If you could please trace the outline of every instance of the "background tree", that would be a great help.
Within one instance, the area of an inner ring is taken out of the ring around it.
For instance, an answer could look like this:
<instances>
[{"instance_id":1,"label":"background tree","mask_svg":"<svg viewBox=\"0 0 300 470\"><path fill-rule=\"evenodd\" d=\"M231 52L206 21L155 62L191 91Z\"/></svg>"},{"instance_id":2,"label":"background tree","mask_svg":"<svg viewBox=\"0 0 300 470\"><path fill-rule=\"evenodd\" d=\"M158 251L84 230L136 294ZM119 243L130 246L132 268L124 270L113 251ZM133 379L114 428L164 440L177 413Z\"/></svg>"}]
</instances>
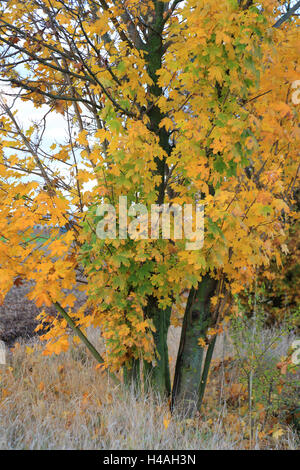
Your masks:
<instances>
[{"instance_id":1,"label":"background tree","mask_svg":"<svg viewBox=\"0 0 300 470\"><path fill-rule=\"evenodd\" d=\"M172 404L182 403L187 414L201 404L216 336L228 298L252 283L258 267L268 268L273 257L279 263L288 225L287 216L292 199L291 184L297 176L298 110L291 100L291 84L300 77L297 45L298 21L291 9L278 29L273 27L281 10L281 4L270 0L257 3L229 0L221 4L215 0L205 1L77 0L11 0L2 4L0 12L1 53L1 77L16 93L14 103L2 101L0 187L1 209L1 291L3 296L20 279L34 281L30 296L39 306L55 304L62 317L52 318L42 314L41 321L51 322L46 353L58 353L68 347L67 324L84 330L89 325L100 326L107 347L103 365L113 371L124 368L125 377L140 382L139 372L160 394L171 393L167 343L168 326L181 320L171 307L181 302L181 292L189 289L174 380ZM137 205L201 203L205 206L204 247L200 250L185 250L185 239L129 239L101 240L96 236L97 208L104 201L118 207L120 195L127 195L129 208ZM39 124L23 130L13 110L19 100L29 100L37 107L47 104L47 112ZM65 117L68 136L65 142L53 142L50 147L43 139L48 114L55 111ZM32 237L33 226L42 221L52 227L50 239L38 248ZM74 287L87 293L86 304L74 312ZM67 226L67 232L59 236L57 226Z\"/></svg>"},{"instance_id":2,"label":"background tree","mask_svg":"<svg viewBox=\"0 0 300 470\"><path fill-rule=\"evenodd\" d=\"M256 294L259 294L264 307L267 326L277 326L281 328L287 320L290 321L294 318L294 325L299 328L299 275L300 271L299 258L299 202L294 207L294 217L289 221L290 227L286 243L281 247L285 254L282 258L282 263L278 266L275 260L273 260L268 271L265 271L262 267L258 272L256 286L252 286L251 292L253 294L252 289L256 289ZM253 305L249 304L249 291L245 290L236 297L241 303L249 316L253 316ZM299 191L295 191L295 201L299 200Z\"/></svg>"}]
</instances>

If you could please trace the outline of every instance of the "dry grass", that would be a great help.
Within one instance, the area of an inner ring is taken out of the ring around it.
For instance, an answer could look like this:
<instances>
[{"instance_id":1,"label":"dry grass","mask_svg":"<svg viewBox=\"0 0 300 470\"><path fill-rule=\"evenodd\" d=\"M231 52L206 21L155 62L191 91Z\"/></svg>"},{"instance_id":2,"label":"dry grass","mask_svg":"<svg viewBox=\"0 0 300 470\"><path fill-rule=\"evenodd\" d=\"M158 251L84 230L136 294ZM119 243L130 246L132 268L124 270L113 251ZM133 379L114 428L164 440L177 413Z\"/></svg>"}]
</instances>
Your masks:
<instances>
[{"instance_id":1,"label":"dry grass","mask_svg":"<svg viewBox=\"0 0 300 470\"><path fill-rule=\"evenodd\" d=\"M254 436L250 445L246 428L232 426L232 413L225 400L217 402L214 412L208 411L193 420L178 420L175 415L170 419L168 404L159 402L153 395L136 398L130 390L125 390L122 386L114 387L100 370L95 368L95 362L87 356L85 351L81 346L58 356L47 357L41 356L41 346L36 340L30 344L19 345L10 355L8 365L0 369L0 449L170 449L241 449L250 448L296 449L298 445L296 434L288 427L284 427L284 433L276 439L270 435L261 440L258 430L254 430ZM178 344L178 332L173 330L170 337L171 357L175 358ZM217 349L217 354L224 354L224 345L221 340ZM174 370L174 359L170 363ZM237 412L236 419L240 419Z\"/></svg>"}]
</instances>

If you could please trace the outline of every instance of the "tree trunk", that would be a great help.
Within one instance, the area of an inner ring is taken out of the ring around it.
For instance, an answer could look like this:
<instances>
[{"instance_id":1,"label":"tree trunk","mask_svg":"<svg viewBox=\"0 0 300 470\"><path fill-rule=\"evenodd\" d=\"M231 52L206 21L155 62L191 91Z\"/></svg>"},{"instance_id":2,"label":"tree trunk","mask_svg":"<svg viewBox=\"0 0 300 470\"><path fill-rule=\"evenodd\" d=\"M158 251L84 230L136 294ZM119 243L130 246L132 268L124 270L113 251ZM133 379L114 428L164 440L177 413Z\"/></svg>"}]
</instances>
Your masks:
<instances>
[{"instance_id":1,"label":"tree trunk","mask_svg":"<svg viewBox=\"0 0 300 470\"><path fill-rule=\"evenodd\" d=\"M197 411L200 411L205 391L207 382L208 375L215 345L216 343L217 336L215 335L208 347L205 358L204 366L203 367L203 371L201 375L201 378L199 391L197 403Z\"/></svg>"},{"instance_id":2,"label":"tree trunk","mask_svg":"<svg viewBox=\"0 0 300 470\"><path fill-rule=\"evenodd\" d=\"M170 325L171 307L169 307L165 310L158 308L157 301L154 297L150 297L145 312L146 317L151 318L156 330L153 334L156 350L156 365L152 365L151 363L144 363L144 370L145 390L151 388L154 392L158 392L160 396L170 396L171 390L168 350L167 340L168 330Z\"/></svg>"},{"instance_id":3,"label":"tree trunk","mask_svg":"<svg viewBox=\"0 0 300 470\"><path fill-rule=\"evenodd\" d=\"M139 395L141 388L140 366L140 360L138 359L132 359L131 364L129 364L123 367L123 374L124 384L127 388L131 389L132 388L135 394L135 395Z\"/></svg>"},{"instance_id":4,"label":"tree trunk","mask_svg":"<svg viewBox=\"0 0 300 470\"><path fill-rule=\"evenodd\" d=\"M160 126L161 121L165 116L161 111L157 104L151 104L151 100L159 97L163 95L163 90L158 84L158 78L157 71L162 67L163 47L163 38L162 33L164 25L164 12L165 6L164 2L154 1L153 22L150 29L145 47L146 53L145 58L147 66L147 70L153 82L148 89L151 99L148 104L149 108L147 112L150 122L148 128L158 136L160 145L165 152L169 155L171 150L168 133L165 128ZM153 335L156 349L156 365L149 363L143 363L144 369L145 390L151 388L154 392L158 392L160 396L169 396L171 391L167 338L168 330L170 325L171 307L164 310L158 307L158 301L152 296L150 296L145 311L145 316L152 319L154 325L156 330ZM157 200L157 204L163 204L165 192L165 184L166 158L155 157L156 168L153 173L160 176L160 182L156 184Z\"/></svg>"},{"instance_id":5,"label":"tree trunk","mask_svg":"<svg viewBox=\"0 0 300 470\"><path fill-rule=\"evenodd\" d=\"M140 370L140 359L132 359L131 363L123 368L124 383L128 388L132 388L137 395L141 392L141 381L144 380L144 389L146 392L152 390L161 397L169 396L171 392L171 388L167 339L168 331L170 324L171 307L165 310L158 309L156 299L151 297L145 310L145 317L151 318L156 330L153 334L156 351L156 359L155 364L143 361L143 377L141 377Z\"/></svg>"},{"instance_id":6,"label":"tree trunk","mask_svg":"<svg viewBox=\"0 0 300 470\"><path fill-rule=\"evenodd\" d=\"M217 286L217 281L206 275L198 285L197 289L192 288L188 299L184 317L179 348L176 365L172 396L172 408L181 406L177 409L187 417L192 416L196 410L200 392L203 398L204 390L200 390L201 380L201 375L203 360L204 350L199 344L199 338L205 339L209 327L211 323L210 300L214 294Z\"/></svg>"}]
</instances>

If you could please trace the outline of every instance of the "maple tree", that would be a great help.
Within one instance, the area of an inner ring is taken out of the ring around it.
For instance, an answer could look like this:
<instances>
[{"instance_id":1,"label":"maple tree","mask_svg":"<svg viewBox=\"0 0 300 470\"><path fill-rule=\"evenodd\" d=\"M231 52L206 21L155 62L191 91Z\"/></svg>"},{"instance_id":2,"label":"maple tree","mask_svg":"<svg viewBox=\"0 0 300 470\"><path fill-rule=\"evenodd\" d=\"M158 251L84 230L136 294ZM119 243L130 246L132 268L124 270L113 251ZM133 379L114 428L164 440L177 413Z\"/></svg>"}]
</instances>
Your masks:
<instances>
[{"instance_id":1,"label":"maple tree","mask_svg":"<svg viewBox=\"0 0 300 470\"><path fill-rule=\"evenodd\" d=\"M10 85L8 94L15 95L13 103L2 98L0 187L1 209L0 231L1 293L3 298L13 284L24 279L32 282L29 296L40 307L55 305L62 316L53 317L42 311L40 320L52 326L44 336L47 341L46 354L57 353L69 347L68 325L77 330L90 349L90 345L83 333L88 326L99 326L106 345L106 352L103 358L94 350L94 354L112 373L123 368L125 380L139 383L144 377L159 393L171 395L167 337L170 324L183 325L172 392L172 404L181 403L188 414L201 405L216 338L230 296L253 284L258 268L263 267L266 276L272 259L280 266L291 217L297 217L292 207L298 172L299 108L292 102L293 84L299 77L298 19L293 8L283 15L281 3L273 0L253 1L175 0L170 2L153 0L9 0L0 7L0 78ZM127 195L128 206L170 203L183 205L196 202L205 206L204 244L202 250L185 250L185 240L169 239L99 239L95 230L100 218L96 210L102 202L112 203L118 212L119 197ZM19 124L15 108L26 99L46 111L40 123L25 129ZM49 113L57 112L65 118L68 136L65 141L45 143L44 134ZM51 238L35 243L34 228L39 222L51 228ZM87 295L85 304L75 312L76 291ZM182 310L182 292L190 291L186 305Z\"/></svg>"}]
</instances>

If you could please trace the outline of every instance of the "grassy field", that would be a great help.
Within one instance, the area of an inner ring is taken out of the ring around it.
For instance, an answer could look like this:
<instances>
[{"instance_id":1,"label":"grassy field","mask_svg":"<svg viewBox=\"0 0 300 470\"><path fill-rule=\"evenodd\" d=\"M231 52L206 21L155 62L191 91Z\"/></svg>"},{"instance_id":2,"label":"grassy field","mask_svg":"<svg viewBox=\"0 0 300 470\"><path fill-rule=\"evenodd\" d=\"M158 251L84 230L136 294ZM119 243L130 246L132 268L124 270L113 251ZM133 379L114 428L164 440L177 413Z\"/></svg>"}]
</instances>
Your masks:
<instances>
[{"instance_id":1,"label":"grassy field","mask_svg":"<svg viewBox=\"0 0 300 470\"><path fill-rule=\"evenodd\" d=\"M194 449L299 449L299 440L295 429L287 422L282 422L258 407L258 412L249 416L245 386L240 383L230 341L223 335L218 342L202 413L194 419L185 419L170 415L168 402L162 403L152 394L135 397L133 391L120 386L114 387L105 373L95 368L95 363L81 346L72 348L59 356L46 357L41 355L42 347L38 340L22 344L17 343L9 355L7 365L0 368L0 449ZM178 330L171 329L169 340L171 370L173 371L179 334ZM289 344L281 343L275 352L279 358ZM97 344L95 333L90 335Z\"/></svg>"}]
</instances>

